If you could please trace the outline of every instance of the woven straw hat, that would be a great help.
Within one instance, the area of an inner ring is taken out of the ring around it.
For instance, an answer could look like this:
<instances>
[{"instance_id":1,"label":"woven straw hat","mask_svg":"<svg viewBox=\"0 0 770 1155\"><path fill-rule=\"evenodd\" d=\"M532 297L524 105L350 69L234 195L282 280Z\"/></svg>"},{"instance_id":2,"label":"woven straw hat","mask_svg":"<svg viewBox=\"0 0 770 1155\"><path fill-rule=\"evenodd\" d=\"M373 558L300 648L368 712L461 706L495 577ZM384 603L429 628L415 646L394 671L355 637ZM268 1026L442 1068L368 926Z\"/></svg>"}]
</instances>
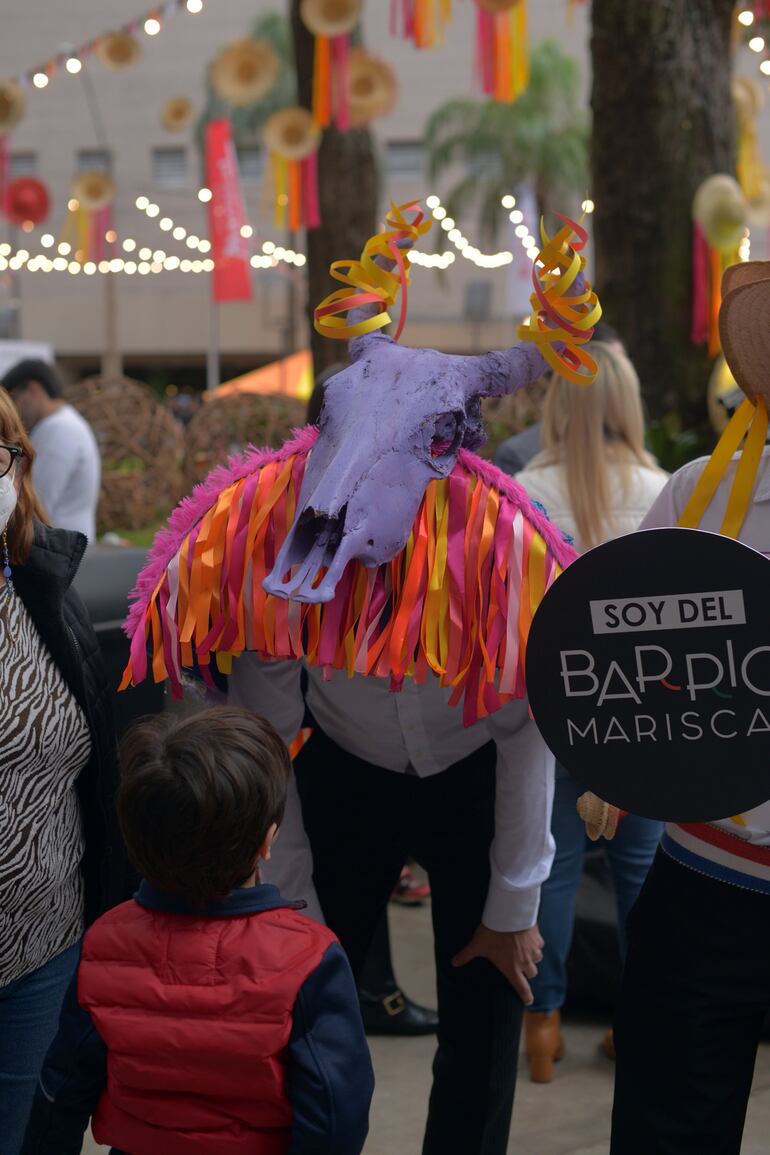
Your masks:
<instances>
[{"instance_id":1,"label":"woven straw hat","mask_svg":"<svg viewBox=\"0 0 770 1155\"><path fill-rule=\"evenodd\" d=\"M163 106L161 112L161 123L166 130L174 132L183 131L192 121L194 110L193 102L185 96L170 98Z\"/></svg>"},{"instance_id":2,"label":"woven straw hat","mask_svg":"<svg viewBox=\"0 0 770 1155\"><path fill-rule=\"evenodd\" d=\"M0 134L5 134L15 127L22 120L26 106L26 97L21 87L15 81L3 78L0 82Z\"/></svg>"},{"instance_id":3,"label":"woven straw hat","mask_svg":"<svg viewBox=\"0 0 770 1155\"><path fill-rule=\"evenodd\" d=\"M586 832L591 841L596 841L601 837L611 840L616 833L619 815L618 809L600 798L592 792L586 792L577 799L577 809L579 815L586 825Z\"/></svg>"},{"instance_id":4,"label":"woven straw hat","mask_svg":"<svg viewBox=\"0 0 770 1155\"><path fill-rule=\"evenodd\" d=\"M120 31L107 34L98 41L95 47L96 54L102 62L115 69L120 69L132 65L141 54L141 48L136 38L127 32Z\"/></svg>"},{"instance_id":5,"label":"woven straw hat","mask_svg":"<svg viewBox=\"0 0 770 1155\"><path fill-rule=\"evenodd\" d=\"M720 250L727 250L736 248L744 236L748 218L748 206L742 191L735 178L727 174L715 174L703 181L697 190L693 202L693 217L701 226L710 245Z\"/></svg>"},{"instance_id":6,"label":"woven straw hat","mask_svg":"<svg viewBox=\"0 0 770 1155\"><path fill-rule=\"evenodd\" d=\"M750 261L736 264L726 269L722 281L722 301L719 317L719 332L725 359L739 387L750 399L761 395L770 406L770 261Z\"/></svg>"},{"instance_id":7,"label":"woven straw hat","mask_svg":"<svg viewBox=\"0 0 770 1155\"><path fill-rule=\"evenodd\" d=\"M233 42L222 50L212 63L210 69L210 81L216 95L235 107L245 107L258 101L273 87L279 75L280 62L270 43L259 39L245 38Z\"/></svg>"},{"instance_id":8,"label":"woven straw hat","mask_svg":"<svg viewBox=\"0 0 770 1155\"><path fill-rule=\"evenodd\" d=\"M754 119L762 109L764 105L764 95L760 86L751 76L735 76L732 80L732 94L736 112L739 122L745 123Z\"/></svg>"},{"instance_id":9,"label":"woven straw hat","mask_svg":"<svg viewBox=\"0 0 770 1155\"><path fill-rule=\"evenodd\" d=\"M310 112L303 108L298 106L280 110L271 116L264 125L263 136L265 145L269 151L286 160L301 160L313 153L317 149L320 138L320 132Z\"/></svg>"},{"instance_id":10,"label":"woven straw hat","mask_svg":"<svg viewBox=\"0 0 770 1155\"><path fill-rule=\"evenodd\" d=\"M396 77L390 65L380 58L371 55L359 47L350 53L348 79L348 96L351 126L356 127L366 124L377 117L385 115L391 111L395 103L398 92Z\"/></svg>"},{"instance_id":11,"label":"woven straw hat","mask_svg":"<svg viewBox=\"0 0 770 1155\"><path fill-rule=\"evenodd\" d=\"M90 170L80 173L74 180L71 188L72 196L78 200L81 207L88 211L95 211L105 207L113 201L115 193L114 183L109 175L99 170Z\"/></svg>"},{"instance_id":12,"label":"woven straw hat","mask_svg":"<svg viewBox=\"0 0 770 1155\"><path fill-rule=\"evenodd\" d=\"M329 38L345 35L352 31L360 21L362 12L362 0L302 0L300 11L303 23L314 36L323 36Z\"/></svg>"}]
</instances>

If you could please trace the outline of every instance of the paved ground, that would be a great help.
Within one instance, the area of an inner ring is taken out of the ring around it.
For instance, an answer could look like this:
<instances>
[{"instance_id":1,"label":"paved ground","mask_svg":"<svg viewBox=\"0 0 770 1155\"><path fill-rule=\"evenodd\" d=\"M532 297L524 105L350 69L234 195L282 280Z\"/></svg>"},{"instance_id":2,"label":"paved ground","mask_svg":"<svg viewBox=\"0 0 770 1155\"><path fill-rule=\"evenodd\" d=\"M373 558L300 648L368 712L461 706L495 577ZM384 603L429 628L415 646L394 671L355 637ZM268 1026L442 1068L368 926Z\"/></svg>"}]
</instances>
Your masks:
<instances>
[{"instance_id":1,"label":"paved ground","mask_svg":"<svg viewBox=\"0 0 770 1155\"><path fill-rule=\"evenodd\" d=\"M513 1121L510 1155L607 1155L612 1084L612 1066L598 1048L606 1023L582 1021L566 1023L567 1057L558 1067L554 1081L546 1086L531 1085L522 1064ZM377 1080L370 1136L365 1155L419 1155L429 1085L433 1040L401 1040L375 1039L371 1041ZM393 941L397 972L412 998L430 1003L434 985L428 910L392 910ZM770 1126L770 1046L761 1047L742 1155L767 1155ZM87 1141L82 1155L92 1155L107 1150Z\"/></svg>"}]
</instances>

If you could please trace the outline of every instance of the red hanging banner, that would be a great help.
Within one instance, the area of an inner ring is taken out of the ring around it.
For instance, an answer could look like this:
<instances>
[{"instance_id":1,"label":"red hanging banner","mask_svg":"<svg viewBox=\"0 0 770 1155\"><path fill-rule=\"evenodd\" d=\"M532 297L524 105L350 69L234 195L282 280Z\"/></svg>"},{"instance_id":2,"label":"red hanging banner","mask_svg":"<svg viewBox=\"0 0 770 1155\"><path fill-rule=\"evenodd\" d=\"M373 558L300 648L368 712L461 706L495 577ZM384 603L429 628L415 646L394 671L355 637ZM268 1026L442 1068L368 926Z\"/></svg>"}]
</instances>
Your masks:
<instances>
[{"instance_id":1,"label":"red hanging banner","mask_svg":"<svg viewBox=\"0 0 770 1155\"><path fill-rule=\"evenodd\" d=\"M215 265L212 277L212 298L216 303L252 299L249 244L241 231L246 223L243 201L239 180L238 166L229 119L209 121L206 127L206 182L213 195L208 205L209 227L213 258Z\"/></svg>"}]
</instances>

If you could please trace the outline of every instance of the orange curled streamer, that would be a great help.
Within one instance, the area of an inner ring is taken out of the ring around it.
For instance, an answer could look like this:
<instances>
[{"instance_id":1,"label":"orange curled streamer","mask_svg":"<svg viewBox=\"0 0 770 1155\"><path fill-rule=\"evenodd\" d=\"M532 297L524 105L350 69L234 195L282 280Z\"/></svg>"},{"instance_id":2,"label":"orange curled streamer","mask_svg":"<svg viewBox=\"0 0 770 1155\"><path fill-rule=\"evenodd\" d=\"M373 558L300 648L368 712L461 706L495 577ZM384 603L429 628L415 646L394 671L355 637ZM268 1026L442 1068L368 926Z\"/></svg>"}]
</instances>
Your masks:
<instances>
[{"instance_id":1,"label":"orange curled streamer","mask_svg":"<svg viewBox=\"0 0 770 1155\"><path fill-rule=\"evenodd\" d=\"M580 254L587 241L587 233L580 225L560 214L556 214L565 223L553 237L549 237L541 221L542 249L533 263L532 277L534 292L530 298L532 312L529 320L520 326L517 333L520 340L534 342L548 366L573 384L588 385L596 378L597 367L592 357L583 347L590 339L602 312L598 298L588 282L584 281L582 291L568 295L585 267L585 258Z\"/></svg>"},{"instance_id":2,"label":"orange curled streamer","mask_svg":"<svg viewBox=\"0 0 770 1155\"><path fill-rule=\"evenodd\" d=\"M371 332L392 323L388 309L402 291L402 304L395 339L399 338L404 325L407 287L410 279L408 263L404 261L402 249L411 247L419 237L430 229L432 222L424 219L424 214L417 201L398 206L392 205L386 219L386 231L369 238L358 261L334 261L330 267L332 277L347 287L329 294L315 310L315 328L321 334L332 339L345 340ZM347 315L351 310L370 305L376 306L375 314L350 325ZM383 268L379 261L395 262L395 271ZM413 213L412 219L408 220L404 213Z\"/></svg>"}]
</instances>

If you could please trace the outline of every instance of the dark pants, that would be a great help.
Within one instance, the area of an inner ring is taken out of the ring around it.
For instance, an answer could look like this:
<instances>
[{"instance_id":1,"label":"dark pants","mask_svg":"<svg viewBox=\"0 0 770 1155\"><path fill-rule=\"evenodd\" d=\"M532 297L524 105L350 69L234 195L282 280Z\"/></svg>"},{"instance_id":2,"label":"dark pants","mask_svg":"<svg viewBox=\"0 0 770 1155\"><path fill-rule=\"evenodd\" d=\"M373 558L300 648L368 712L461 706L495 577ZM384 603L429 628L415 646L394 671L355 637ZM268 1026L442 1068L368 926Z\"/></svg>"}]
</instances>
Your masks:
<instances>
[{"instance_id":1,"label":"dark pants","mask_svg":"<svg viewBox=\"0 0 770 1155\"><path fill-rule=\"evenodd\" d=\"M627 924L628 945L621 1000L615 1027L617 1060L611 1155L739 1155L758 1042L770 1000L770 897L714 880L683 866L659 851Z\"/></svg>"},{"instance_id":2,"label":"dark pants","mask_svg":"<svg viewBox=\"0 0 770 1155\"><path fill-rule=\"evenodd\" d=\"M314 880L325 917L347 951L355 976L359 979L372 935L408 855L427 871L431 887L440 1026L423 1155L504 1155L510 1126L523 1005L506 979L487 960L475 960L462 968L452 968L450 959L470 940L481 918L490 876L489 851L494 832L495 752L491 744L441 773L425 779L383 769L352 757L317 730L294 764L305 824L314 857Z\"/></svg>"}]
</instances>

